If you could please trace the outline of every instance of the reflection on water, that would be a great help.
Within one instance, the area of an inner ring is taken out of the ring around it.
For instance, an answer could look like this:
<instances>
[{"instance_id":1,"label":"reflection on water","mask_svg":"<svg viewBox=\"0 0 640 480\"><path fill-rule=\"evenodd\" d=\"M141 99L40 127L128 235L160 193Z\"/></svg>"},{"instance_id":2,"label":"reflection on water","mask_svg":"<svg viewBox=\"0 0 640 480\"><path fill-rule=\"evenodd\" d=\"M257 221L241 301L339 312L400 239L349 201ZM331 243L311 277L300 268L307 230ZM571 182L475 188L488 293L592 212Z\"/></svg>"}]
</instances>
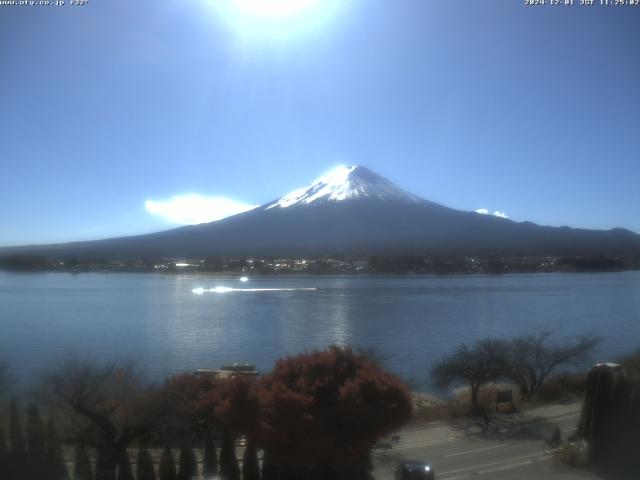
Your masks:
<instances>
[{"instance_id":1,"label":"reflection on water","mask_svg":"<svg viewBox=\"0 0 640 480\"><path fill-rule=\"evenodd\" d=\"M484 276L409 276L387 277L346 276L291 276L251 277L251 288L234 288L229 277L197 275L160 276L151 274L13 274L0 272L0 355L9 361L17 379L27 385L55 359L72 352L105 358L125 356L139 360L150 375L158 379L172 373L236 362L255 363L261 371L270 371L276 358L335 344L378 350L388 361L389 369L423 382L432 362L458 345L488 336L508 337L551 329L557 337L569 337L585 333L604 336L596 361L607 361L640 347L640 272L583 275L563 274Z\"/></svg>"}]
</instances>

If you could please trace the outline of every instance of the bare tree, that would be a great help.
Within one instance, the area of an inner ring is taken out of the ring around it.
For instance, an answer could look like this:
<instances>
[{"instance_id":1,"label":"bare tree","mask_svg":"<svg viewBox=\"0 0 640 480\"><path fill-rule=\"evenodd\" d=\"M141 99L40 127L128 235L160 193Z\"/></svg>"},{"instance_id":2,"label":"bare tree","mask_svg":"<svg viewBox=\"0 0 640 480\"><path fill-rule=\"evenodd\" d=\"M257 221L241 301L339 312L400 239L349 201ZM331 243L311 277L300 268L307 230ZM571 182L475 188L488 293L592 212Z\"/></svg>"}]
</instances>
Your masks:
<instances>
[{"instance_id":1,"label":"bare tree","mask_svg":"<svg viewBox=\"0 0 640 480\"><path fill-rule=\"evenodd\" d=\"M481 387L488 382L494 381L503 376L508 358L509 344L500 340L487 339L476 342L471 348L464 344L450 355L445 357L434 365L431 372L437 385L444 388L448 388L452 385L458 383L466 383L470 388L473 413L480 413L482 410L478 402L478 394Z\"/></svg>"},{"instance_id":2,"label":"bare tree","mask_svg":"<svg viewBox=\"0 0 640 480\"><path fill-rule=\"evenodd\" d=\"M96 479L114 480L116 468L132 441L146 434L152 430L159 415L157 394L155 390L145 385L140 374L131 363L122 362L100 363L84 359L70 358L44 377L44 392L50 406L59 409L67 419L71 435L79 442L93 446L97 451L100 459L99 472L96 466Z\"/></svg>"},{"instance_id":3,"label":"bare tree","mask_svg":"<svg viewBox=\"0 0 640 480\"><path fill-rule=\"evenodd\" d=\"M575 365L587 360L600 339L593 336L582 336L572 343L564 343L555 345L550 343L551 332L546 331L539 334L519 337L511 341L510 356L507 368L507 376L518 388L523 400L529 400L537 393L547 377L558 367L564 365Z\"/></svg>"}]
</instances>

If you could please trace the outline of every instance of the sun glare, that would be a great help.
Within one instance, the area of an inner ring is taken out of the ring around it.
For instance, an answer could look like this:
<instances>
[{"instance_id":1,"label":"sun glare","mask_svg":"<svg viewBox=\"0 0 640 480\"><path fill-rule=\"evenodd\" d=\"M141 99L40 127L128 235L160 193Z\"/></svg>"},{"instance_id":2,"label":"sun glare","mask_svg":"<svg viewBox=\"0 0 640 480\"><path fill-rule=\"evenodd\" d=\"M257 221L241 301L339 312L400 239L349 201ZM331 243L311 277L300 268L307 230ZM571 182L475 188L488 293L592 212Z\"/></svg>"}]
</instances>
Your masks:
<instances>
[{"instance_id":1,"label":"sun glare","mask_svg":"<svg viewBox=\"0 0 640 480\"><path fill-rule=\"evenodd\" d=\"M285 19L300 15L312 8L320 1L317 0L233 0L232 3L238 11L246 15L250 15L266 19Z\"/></svg>"},{"instance_id":2,"label":"sun glare","mask_svg":"<svg viewBox=\"0 0 640 480\"><path fill-rule=\"evenodd\" d=\"M339 0L211 0L212 4L225 20L236 30L247 35L286 36L308 30L324 21L337 7Z\"/></svg>"}]
</instances>

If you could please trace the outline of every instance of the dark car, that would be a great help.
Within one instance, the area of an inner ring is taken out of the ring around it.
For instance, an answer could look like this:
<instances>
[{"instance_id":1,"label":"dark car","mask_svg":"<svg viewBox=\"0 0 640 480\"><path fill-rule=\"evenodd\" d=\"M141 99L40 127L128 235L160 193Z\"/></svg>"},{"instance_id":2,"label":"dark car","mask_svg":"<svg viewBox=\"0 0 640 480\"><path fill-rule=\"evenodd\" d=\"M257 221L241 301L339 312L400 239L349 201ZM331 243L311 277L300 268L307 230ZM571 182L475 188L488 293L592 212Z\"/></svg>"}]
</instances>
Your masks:
<instances>
[{"instance_id":1,"label":"dark car","mask_svg":"<svg viewBox=\"0 0 640 480\"><path fill-rule=\"evenodd\" d=\"M395 475L395 480L431 480L435 479L435 472L430 464L423 462L405 462L407 463L400 464L397 469Z\"/></svg>"}]
</instances>

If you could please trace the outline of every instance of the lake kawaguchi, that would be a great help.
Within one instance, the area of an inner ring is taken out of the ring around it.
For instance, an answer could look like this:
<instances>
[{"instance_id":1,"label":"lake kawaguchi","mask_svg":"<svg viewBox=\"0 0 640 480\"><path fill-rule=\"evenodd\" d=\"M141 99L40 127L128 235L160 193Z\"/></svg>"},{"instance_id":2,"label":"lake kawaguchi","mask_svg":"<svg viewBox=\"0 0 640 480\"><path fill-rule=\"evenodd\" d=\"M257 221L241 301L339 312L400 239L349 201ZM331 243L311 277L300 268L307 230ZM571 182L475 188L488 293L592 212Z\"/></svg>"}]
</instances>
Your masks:
<instances>
[{"instance_id":1,"label":"lake kawaguchi","mask_svg":"<svg viewBox=\"0 0 640 480\"><path fill-rule=\"evenodd\" d=\"M376 350L386 357L386 367L428 389L427 372L433 362L462 343L490 336L509 338L521 334L550 330L560 339L595 333L603 338L593 360L610 361L640 348L640 272L589 274L545 274L417 276L305 276L279 275L250 278L241 283L238 276L130 274L0 273L0 357L9 363L15 379L25 388L34 385L42 372L71 353L99 359L118 358L135 359L151 378L158 380L168 375L203 368L216 368L225 363L254 362L261 371L269 371L278 357L336 344ZM218 290L201 294L193 293L197 288Z\"/></svg>"}]
</instances>

